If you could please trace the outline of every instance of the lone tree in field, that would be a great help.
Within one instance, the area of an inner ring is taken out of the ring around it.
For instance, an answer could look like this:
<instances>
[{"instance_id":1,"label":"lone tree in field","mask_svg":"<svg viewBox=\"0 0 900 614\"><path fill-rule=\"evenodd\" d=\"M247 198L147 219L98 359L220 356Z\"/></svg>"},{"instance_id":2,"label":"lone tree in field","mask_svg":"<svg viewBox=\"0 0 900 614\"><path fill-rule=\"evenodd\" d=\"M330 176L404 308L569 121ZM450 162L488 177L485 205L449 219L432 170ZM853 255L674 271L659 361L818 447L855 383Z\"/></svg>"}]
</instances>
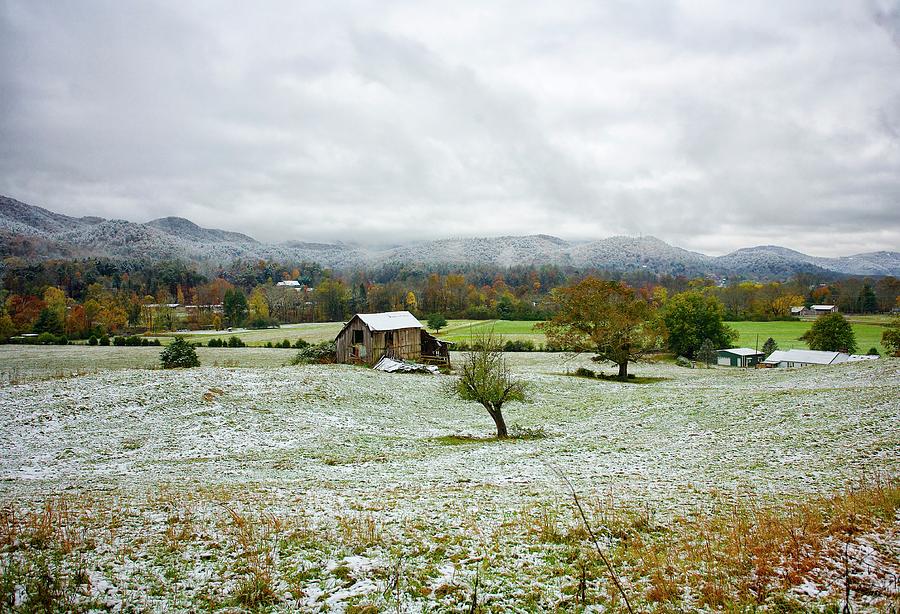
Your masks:
<instances>
[{"instance_id":1,"label":"lone tree in field","mask_svg":"<svg viewBox=\"0 0 900 614\"><path fill-rule=\"evenodd\" d=\"M811 350L836 351L854 353L857 348L854 332L851 325L841 313L832 313L820 317L813 323L812 327L801 336L800 340L806 341Z\"/></svg>"},{"instance_id":2,"label":"lone tree in field","mask_svg":"<svg viewBox=\"0 0 900 614\"><path fill-rule=\"evenodd\" d=\"M181 337L176 337L174 341L161 352L160 359L163 368L180 368L199 367L200 363L194 347Z\"/></svg>"},{"instance_id":3,"label":"lone tree in field","mask_svg":"<svg viewBox=\"0 0 900 614\"><path fill-rule=\"evenodd\" d=\"M725 311L724 307L717 297L695 290L691 290L676 295L667 301L662 316L668 331L668 345L673 354L694 358L706 338L719 348L729 348L738 337L738 333L723 323L723 319Z\"/></svg>"},{"instance_id":4,"label":"lone tree in field","mask_svg":"<svg viewBox=\"0 0 900 614\"><path fill-rule=\"evenodd\" d=\"M437 333L439 330L447 325L447 320L442 314L438 313L433 313L427 316L427 325L431 328Z\"/></svg>"},{"instance_id":5,"label":"lone tree in field","mask_svg":"<svg viewBox=\"0 0 900 614\"><path fill-rule=\"evenodd\" d=\"M778 345L772 337L769 337L765 342L762 347L762 351L767 359L774 351L778 350Z\"/></svg>"},{"instance_id":6,"label":"lone tree in field","mask_svg":"<svg viewBox=\"0 0 900 614\"><path fill-rule=\"evenodd\" d=\"M603 281L593 277L589 277L573 285L552 290L552 297L558 307L557 314L550 320L539 324L535 328L544 332L550 345L580 352L593 352L600 360L612 362L618 366L618 378L626 378L628 373L628 363L638 360L647 353L661 348L665 338L665 331L655 309L651 304L637 296L632 288L620 282Z\"/></svg>"},{"instance_id":7,"label":"lone tree in field","mask_svg":"<svg viewBox=\"0 0 900 614\"><path fill-rule=\"evenodd\" d=\"M513 379L499 343L490 334L475 341L473 350L466 353L461 366L461 375L453 384L453 391L463 400L481 403L495 422L498 439L508 438L507 428L501 411L504 404L509 401L525 401L525 383Z\"/></svg>"}]
</instances>

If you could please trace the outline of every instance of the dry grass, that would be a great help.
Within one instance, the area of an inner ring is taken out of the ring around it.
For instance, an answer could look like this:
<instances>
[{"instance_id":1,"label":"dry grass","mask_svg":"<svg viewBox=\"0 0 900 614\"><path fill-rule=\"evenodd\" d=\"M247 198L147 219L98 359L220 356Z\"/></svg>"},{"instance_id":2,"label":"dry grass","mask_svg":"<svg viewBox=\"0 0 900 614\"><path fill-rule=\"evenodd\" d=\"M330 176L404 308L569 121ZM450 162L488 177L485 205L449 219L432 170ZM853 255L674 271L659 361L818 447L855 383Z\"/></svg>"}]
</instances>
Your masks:
<instances>
[{"instance_id":1,"label":"dry grass","mask_svg":"<svg viewBox=\"0 0 900 614\"><path fill-rule=\"evenodd\" d=\"M485 595L517 590L524 608L576 610L598 603L613 611L625 607L591 542L588 531L569 499L540 503L509 514L496 530L487 529L476 513L459 515L458 531L442 536L433 535L427 522L406 522L395 526L371 509L349 510L316 527L301 510L285 520L265 512L251 496L244 502L237 493L212 491L156 491L145 509L166 511L165 521L152 532L127 542L129 548L163 553L158 564L176 566L179 574L190 554L209 552L217 579L206 590L212 607L233 606L253 610L288 604L291 598L300 599L311 582L346 587L358 579L341 560L348 554L392 553L391 563L377 565L370 573L382 580L383 592L362 596L353 604L360 612L389 609L422 596L448 607L466 607L472 570L481 569ZM900 595L895 576L900 573L896 544L900 542L900 480L869 479L836 494L778 503L764 503L748 492L732 498L714 495L710 509L659 520L647 508L616 502L610 496L583 499L586 516L636 611L751 610L760 607L781 611L802 610L810 605L797 594L797 587L810 585L828 593L815 596L816 608L840 609L846 583L850 582L853 610L898 608ZM96 542L125 548L121 526L144 522L140 515L87 497L52 497L27 512L9 503L0 513L0 611L9 604L17 586L27 586L34 606L77 611L91 591L85 565ZM519 560L522 552L534 553L540 565L525 578L540 577L560 587L560 601L553 606L545 592L523 585ZM434 579L449 562L470 575L461 582Z\"/></svg>"},{"instance_id":2,"label":"dry grass","mask_svg":"<svg viewBox=\"0 0 900 614\"><path fill-rule=\"evenodd\" d=\"M284 528L279 519L270 514L264 514L257 518L242 514L228 507L228 514L232 524L231 534L237 548L238 564L235 569L242 575L232 596L236 604L244 607L255 608L274 603L279 599L273 588L277 568L278 544Z\"/></svg>"},{"instance_id":3,"label":"dry grass","mask_svg":"<svg viewBox=\"0 0 900 614\"><path fill-rule=\"evenodd\" d=\"M749 607L769 602L806 582L811 582L838 599L849 576L855 590L896 599L899 593L874 575L861 575L860 561L848 561L847 573L841 568L845 546L870 533L889 534L896 529L895 519L900 503L900 481L877 479L860 484L834 496L816 498L780 506L760 504L755 498L748 496L718 506L715 511L677 518L664 532L653 539L639 526L631 539L621 539L617 555L632 567L633 576L651 578L644 597L651 602L676 604L689 586L700 605L716 608ZM889 551L879 554L888 574L900 572L900 563Z\"/></svg>"}]
</instances>

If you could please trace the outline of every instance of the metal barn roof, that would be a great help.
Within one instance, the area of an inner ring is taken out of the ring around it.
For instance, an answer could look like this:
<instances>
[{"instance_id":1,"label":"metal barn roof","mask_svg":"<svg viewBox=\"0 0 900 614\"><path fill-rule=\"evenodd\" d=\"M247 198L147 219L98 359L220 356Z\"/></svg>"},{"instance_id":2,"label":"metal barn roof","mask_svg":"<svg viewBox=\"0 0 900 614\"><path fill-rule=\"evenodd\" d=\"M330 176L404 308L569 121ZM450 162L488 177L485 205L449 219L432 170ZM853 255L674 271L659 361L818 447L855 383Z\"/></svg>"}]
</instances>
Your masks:
<instances>
[{"instance_id":1,"label":"metal barn roof","mask_svg":"<svg viewBox=\"0 0 900 614\"><path fill-rule=\"evenodd\" d=\"M396 311L371 314L356 314L368 327L371 331L383 331L396 330L410 328L423 328L423 325L408 311Z\"/></svg>"},{"instance_id":2,"label":"metal barn roof","mask_svg":"<svg viewBox=\"0 0 900 614\"><path fill-rule=\"evenodd\" d=\"M830 310L834 309L834 305L812 305L811 308L813 310Z\"/></svg>"},{"instance_id":3,"label":"metal barn roof","mask_svg":"<svg viewBox=\"0 0 900 614\"><path fill-rule=\"evenodd\" d=\"M736 348L720 349L716 352L725 352L736 355L741 356L749 356L762 355L765 353L749 348Z\"/></svg>"},{"instance_id":4,"label":"metal barn roof","mask_svg":"<svg viewBox=\"0 0 900 614\"><path fill-rule=\"evenodd\" d=\"M831 364L835 364L848 361L849 355L839 352L804 350L793 349L791 350L776 350L763 362L768 363L772 363L789 362L826 365Z\"/></svg>"}]
</instances>

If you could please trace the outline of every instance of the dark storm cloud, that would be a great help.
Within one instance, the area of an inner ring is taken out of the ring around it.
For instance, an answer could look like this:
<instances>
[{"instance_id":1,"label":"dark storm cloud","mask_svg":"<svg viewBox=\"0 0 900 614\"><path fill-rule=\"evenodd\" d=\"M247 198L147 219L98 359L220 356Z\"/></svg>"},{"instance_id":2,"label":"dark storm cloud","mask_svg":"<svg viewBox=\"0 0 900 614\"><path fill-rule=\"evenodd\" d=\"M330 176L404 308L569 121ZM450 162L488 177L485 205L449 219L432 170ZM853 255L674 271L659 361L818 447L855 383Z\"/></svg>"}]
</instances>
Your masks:
<instances>
[{"instance_id":1,"label":"dark storm cloud","mask_svg":"<svg viewBox=\"0 0 900 614\"><path fill-rule=\"evenodd\" d=\"M179 214L204 225L239 230L265 240L300 239L386 242L414 237L548 233L576 239L622 234L653 234L684 247L719 253L750 244L779 243L820 255L900 248L900 7L899 3L773 2L741 6L711 2L665 3L384 3L208 3L30 2L7 0L0 10L0 193L71 214L93 214L139 220Z\"/></svg>"}]
</instances>

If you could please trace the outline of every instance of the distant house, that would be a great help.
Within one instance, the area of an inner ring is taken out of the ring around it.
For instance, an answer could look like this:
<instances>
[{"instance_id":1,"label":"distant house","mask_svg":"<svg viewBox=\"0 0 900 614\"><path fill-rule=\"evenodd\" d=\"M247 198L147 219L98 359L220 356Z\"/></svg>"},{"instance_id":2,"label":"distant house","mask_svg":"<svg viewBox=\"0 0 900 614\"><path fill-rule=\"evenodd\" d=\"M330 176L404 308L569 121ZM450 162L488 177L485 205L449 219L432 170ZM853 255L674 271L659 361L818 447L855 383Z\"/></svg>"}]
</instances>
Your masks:
<instances>
[{"instance_id":1,"label":"distant house","mask_svg":"<svg viewBox=\"0 0 900 614\"><path fill-rule=\"evenodd\" d=\"M816 316L825 315L838 312L837 306L833 305L812 305L808 308L801 306L791 306L791 316Z\"/></svg>"},{"instance_id":2,"label":"distant house","mask_svg":"<svg viewBox=\"0 0 900 614\"><path fill-rule=\"evenodd\" d=\"M336 362L341 363L360 363L373 365L385 356L392 359L449 365L450 360L448 343L438 339L428 333L420 322L408 311L397 311L372 314L356 314L344 326L335 339L336 345Z\"/></svg>"},{"instance_id":3,"label":"distant house","mask_svg":"<svg viewBox=\"0 0 900 614\"><path fill-rule=\"evenodd\" d=\"M765 357L765 353L748 348L731 348L717 350L717 364L721 366L748 367L753 367Z\"/></svg>"},{"instance_id":4,"label":"distant house","mask_svg":"<svg viewBox=\"0 0 900 614\"><path fill-rule=\"evenodd\" d=\"M277 282L276 286L290 287L299 288L301 285L299 281L293 280L285 280Z\"/></svg>"},{"instance_id":5,"label":"distant house","mask_svg":"<svg viewBox=\"0 0 900 614\"><path fill-rule=\"evenodd\" d=\"M876 360L880 358L880 356L876 354L870 355L850 354L847 362L855 362L872 360Z\"/></svg>"},{"instance_id":6,"label":"distant house","mask_svg":"<svg viewBox=\"0 0 900 614\"><path fill-rule=\"evenodd\" d=\"M810 310L816 315L822 315L832 313L837 313L838 309L835 305L811 305Z\"/></svg>"},{"instance_id":7,"label":"distant house","mask_svg":"<svg viewBox=\"0 0 900 614\"><path fill-rule=\"evenodd\" d=\"M816 365L829 365L847 362L850 358L848 354L839 352L792 349L790 350L776 350L767 358L763 362L764 365L770 367L796 367Z\"/></svg>"}]
</instances>

